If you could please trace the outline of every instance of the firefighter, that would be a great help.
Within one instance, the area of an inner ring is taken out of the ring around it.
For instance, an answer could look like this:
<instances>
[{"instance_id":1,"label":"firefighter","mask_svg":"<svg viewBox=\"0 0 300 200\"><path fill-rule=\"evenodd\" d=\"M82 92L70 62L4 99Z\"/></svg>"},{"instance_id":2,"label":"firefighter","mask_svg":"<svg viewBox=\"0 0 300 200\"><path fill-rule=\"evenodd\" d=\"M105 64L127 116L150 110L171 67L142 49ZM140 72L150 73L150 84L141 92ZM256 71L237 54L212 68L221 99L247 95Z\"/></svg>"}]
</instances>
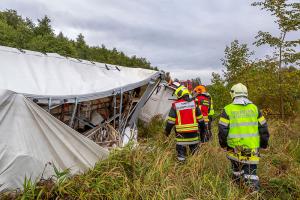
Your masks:
<instances>
[{"instance_id":1,"label":"firefighter","mask_svg":"<svg viewBox=\"0 0 300 200\"><path fill-rule=\"evenodd\" d=\"M175 91L180 87L184 88L182 87L186 87L181 84L180 83L178 79L173 80L175 81L170 81L169 86Z\"/></svg>"},{"instance_id":2,"label":"firefighter","mask_svg":"<svg viewBox=\"0 0 300 200\"><path fill-rule=\"evenodd\" d=\"M199 128L201 132L205 132L205 127L204 120L200 110L196 105L194 101L190 98L190 94L187 88L183 86L178 86L174 93L178 99L173 102L170 110L165 130L166 135L169 136L174 125L175 127L176 139L176 143L177 157L180 162L184 162L186 160L187 152L188 147L192 155L197 150L200 141L199 136Z\"/></svg>"},{"instance_id":3,"label":"firefighter","mask_svg":"<svg viewBox=\"0 0 300 200\"><path fill-rule=\"evenodd\" d=\"M207 91L205 87L206 86L200 85L194 88L194 97L196 102L200 109L205 121L206 129L205 135L201 135L201 140L202 142L206 142L212 138L211 125L212 120L212 116L214 115L213 103L212 99L210 95Z\"/></svg>"},{"instance_id":4,"label":"firefighter","mask_svg":"<svg viewBox=\"0 0 300 200\"><path fill-rule=\"evenodd\" d=\"M225 107L220 116L219 125L219 145L227 151L227 158L231 161L233 180L238 183L244 183L250 186L250 190L259 191L259 178L257 175L257 168L259 161L259 149L262 148L264 149L268 147L269 134L266 120L260 111L248 98L248 92L246 86L240 83L238 83L232 87L230 92L233 102Z\"/></svg>"}]
</instances>

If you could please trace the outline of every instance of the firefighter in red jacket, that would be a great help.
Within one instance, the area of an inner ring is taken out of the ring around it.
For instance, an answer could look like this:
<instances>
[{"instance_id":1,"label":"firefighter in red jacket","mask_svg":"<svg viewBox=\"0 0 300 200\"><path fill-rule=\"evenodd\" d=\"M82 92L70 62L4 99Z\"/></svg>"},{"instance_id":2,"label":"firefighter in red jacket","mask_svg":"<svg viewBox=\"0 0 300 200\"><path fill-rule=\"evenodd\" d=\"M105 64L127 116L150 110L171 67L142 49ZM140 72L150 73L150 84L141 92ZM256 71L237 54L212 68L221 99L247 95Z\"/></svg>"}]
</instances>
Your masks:
<instances>
[{"instance_id":1,"label":"firefighter in red jacket","mask_svg":"<svg viewBox=\"0 0 300 200\"><path fill-rule=\"evenodd\" d=\"M187 88L181 85L176 88L175 93L176 97L177 95L177 100L173 102L169 114L165 130L167 137L171 132L173 126L175 126L177 158L181 162L185 161L187 153L187 148L189 148L192 154L197 150L200 141L199 136L199 128L201 133L205 131L205 125L203 117L199 108L194 101L190 98L190 94Z\"/></svg>"},{"instance_id":2,"label":"firefighter in red jacket","mask_svg":"<svg viewBox=\"0 0 300 200\"><path fill-rule=\"evenodd\" d=\"M214 115L213 103L212 99L209 93L207 93L205 86L201 85L200 85L196 87L195 87L194 91L195 101L196 103L199 107L203 116L205 124L205 129L206 129L205 133L201 135L201 140L202 142L206 142L210 140L212 136L211 128L211 124L213 113Z\"/></svg>"}]
</instances>

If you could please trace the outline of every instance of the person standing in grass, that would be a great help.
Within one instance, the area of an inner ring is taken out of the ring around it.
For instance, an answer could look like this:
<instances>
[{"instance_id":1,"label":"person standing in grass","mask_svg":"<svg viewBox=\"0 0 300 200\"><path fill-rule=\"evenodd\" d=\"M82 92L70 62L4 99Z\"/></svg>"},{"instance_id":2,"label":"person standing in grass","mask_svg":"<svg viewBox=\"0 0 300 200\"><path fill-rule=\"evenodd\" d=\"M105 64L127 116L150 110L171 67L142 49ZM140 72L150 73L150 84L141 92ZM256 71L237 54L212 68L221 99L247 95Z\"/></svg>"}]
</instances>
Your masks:
<instances>
[{"instance_id":1,"label":"person standing in grass","mask_svg":"<svg viewBox=\"0 0 300 200\"><path fill-rule=\"evenodd\" d=\"M202 134L205 130L205 125L203 117L199 108L196 104L195 101L190 98L190 94L188 89L183 86L178 84L175 89L174 93L178 99L173 102L170 110L165 130L166 135L169 136L173 127L174 127L175 125L177 158L180 162L185 162L187 153L187 147L191 151L192 155L198 148L200 140L199 128Z\"/></svg>"},{"instance_id":2,"label":"person standing in grass","mask_svg":"<svg viewBox=\"0 0 300 200\"><path fill-rule=\"evenodd\" d=\"M213 103L212 98L208 92L207 91L205 86L203 85L199 85L194 88L194 92L193 92L196 103L199 107L204 118L204 120L206 127L206 133L205 135L201 135L201 142L207 142L212 139L212 133L211 129L212 117L214 114Z\"/></svg>"},{"instance_id":3,"label":"person standing in grass","mask_svg":"<svg viewBox=\"0 0 300 200\"><path fill-rule=\"evenodd\" d=\"M266 121L264 117L257 107L248 98L248 92L246 86L240 83L238 83L232 87L230 92L233 102L225 107L221 114L218 127L219 129L219 145L227 151L227 158L231 161L233 176L233 180L238 183L244 183L250 186L250 190L259 191L259 178L257 174L257 166L259 163L259 149L262 148L264 149L268 147L269 134Z\"/></svg>"}]
</instances>

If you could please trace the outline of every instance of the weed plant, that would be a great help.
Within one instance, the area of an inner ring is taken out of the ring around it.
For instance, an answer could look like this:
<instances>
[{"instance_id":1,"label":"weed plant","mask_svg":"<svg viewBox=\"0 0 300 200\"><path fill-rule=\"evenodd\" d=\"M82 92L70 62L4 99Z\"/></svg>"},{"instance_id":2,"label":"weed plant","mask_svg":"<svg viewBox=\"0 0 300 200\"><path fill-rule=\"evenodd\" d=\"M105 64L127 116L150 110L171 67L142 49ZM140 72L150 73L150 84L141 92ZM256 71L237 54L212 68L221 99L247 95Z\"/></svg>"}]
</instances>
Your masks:
<instances>
[{"instance_id":1,"label":"weed plant","mask_svg":"<svg viewBox=\"0 0 300 200\"><path fill-rule=\"evenodd\" d=\"M56 171L57 176L52 180L45 180L35 183L25 179L23 191L1 195L3 199L126 199L300 199L300 121L282 122L277 120L269 121L269 128L271 135L269 148L261 152L261 161L259 167L259 173L261 184L261 191L254 195L249 192L247 188L240 187L231 181L230 163L226 158L226 153L218 146L216 124L214 128L214 139L209 143L203 144L195 155L189 157L184 165L176 162L175 139L173 133L168 139L163 133L163 122L156 117L148 126L144 126L142 130L152 132L146 133L147 137L140 141L139 145L130 145L120 150L112 151L109 158L96 164L94 168L83 174L68 177L65 172Z\"/></svg>"}]
</instances>

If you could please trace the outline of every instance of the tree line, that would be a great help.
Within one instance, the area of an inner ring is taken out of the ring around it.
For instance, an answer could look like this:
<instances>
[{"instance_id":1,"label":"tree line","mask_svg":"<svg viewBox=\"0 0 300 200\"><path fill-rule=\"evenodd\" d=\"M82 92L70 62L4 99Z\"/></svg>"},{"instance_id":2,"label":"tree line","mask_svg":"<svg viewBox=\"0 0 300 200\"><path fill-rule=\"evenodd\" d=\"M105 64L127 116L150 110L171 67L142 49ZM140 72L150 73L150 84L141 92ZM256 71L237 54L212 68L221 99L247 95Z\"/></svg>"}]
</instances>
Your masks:
<instances>
[{"instance_id":1,"label":"tree line","mask_svg":"<svg viewBox=\"0 0 300 200\"><path fill-rule=\"evenodd\" d=\"M30 18L25 18L25 19L14 10L8 9L4 11L0 11L0 45L46 53L57 53L63 56L99 62L130 67L140 67L142 68L158 70L157 67L152 67L150 62L143 58L135 56L136 55L130 57L126 55L121 51L119 51L115 48L111 49L106 48L104 44L100 46L89 46L86 42L83 34L80 33L75 40L69 38L62 32L55 34L51 24L51 19L45 15L42 19L38 19L36 25Z\"/></svg>"},{"instance_id":2,"label":"tree line","mask_svg":"<svg viewBox=\"0 0 300 200\"><path fill-rule=\"evenodd\" d=\"M289 0L260 0L252 4L252 5L270 13L275 19L275 25L277 25L278 31L278 35L260 30L252 43L258 47L266 44L274 53L263 58L257 58L253 59L254 53L249 50L248 44L241 44L238 40L234 40L230 45L225 48L225 54L223 59L221 59L224 69L222 74L213 73L211 83L208 88L214 99L215 109L220 111L225 105L231 102L229 91L232 85L238 82L242 82L248 87L250 99L262 109L265 114L287 116L292 116L300 110L300 54L299 50L300 46L300 34L295 34L300 32L300 3L293 2ZM132 67L138 67L158 70L157 67L152 67L150 62L145 59L134 56L130 57L115 48L111 49L107 49L104 45L98 46L88 46L83 35L79 34L75 40L69 38L61 32L56 35L51 25L51 19L45 15L42 19L38 19L36 24L29 18L23 18L14 10L0 11L0 45L42 52L50 52L57 53L63 56L76 58L117 65ZM298 35L295 39L291 39L290 34ZM170 78L168 73L166 73L166 78ZM199 80L194 81L202 82Z\"/></svg>"},{"instance_id":3,"label":"tree line","mask_svg":"<svg viewBox=\"0 0 300 200\"><path fill-rule=\"evenodd\" d=\"M300 31L300 3L293 2L286 0L275 1L273 0L264 0L252 3L252 5L270 13L275 19L275 23L279 29L277 35L267 32L259 31L255 39L253 44L259 47L266 44L274 53L263 58L250 59L254 56L254 52L250 52L247 44L241 44L238 40L234 40L230 45L225 47L225 54L223 59L221 59L224 69L222 74L212 73L212 83L208 88L214 99L216 110L221 110L227 104L231 102L229 92L232 85L239 82L243 83L247 86L250 99L262 109L265 114L281 116L283 118L295 115L300 109L300 54L299 50L300 44L300 34L296 35ZM290 34L295 34L296 38L291 39Z\"/></svg>"}]
</instances>

